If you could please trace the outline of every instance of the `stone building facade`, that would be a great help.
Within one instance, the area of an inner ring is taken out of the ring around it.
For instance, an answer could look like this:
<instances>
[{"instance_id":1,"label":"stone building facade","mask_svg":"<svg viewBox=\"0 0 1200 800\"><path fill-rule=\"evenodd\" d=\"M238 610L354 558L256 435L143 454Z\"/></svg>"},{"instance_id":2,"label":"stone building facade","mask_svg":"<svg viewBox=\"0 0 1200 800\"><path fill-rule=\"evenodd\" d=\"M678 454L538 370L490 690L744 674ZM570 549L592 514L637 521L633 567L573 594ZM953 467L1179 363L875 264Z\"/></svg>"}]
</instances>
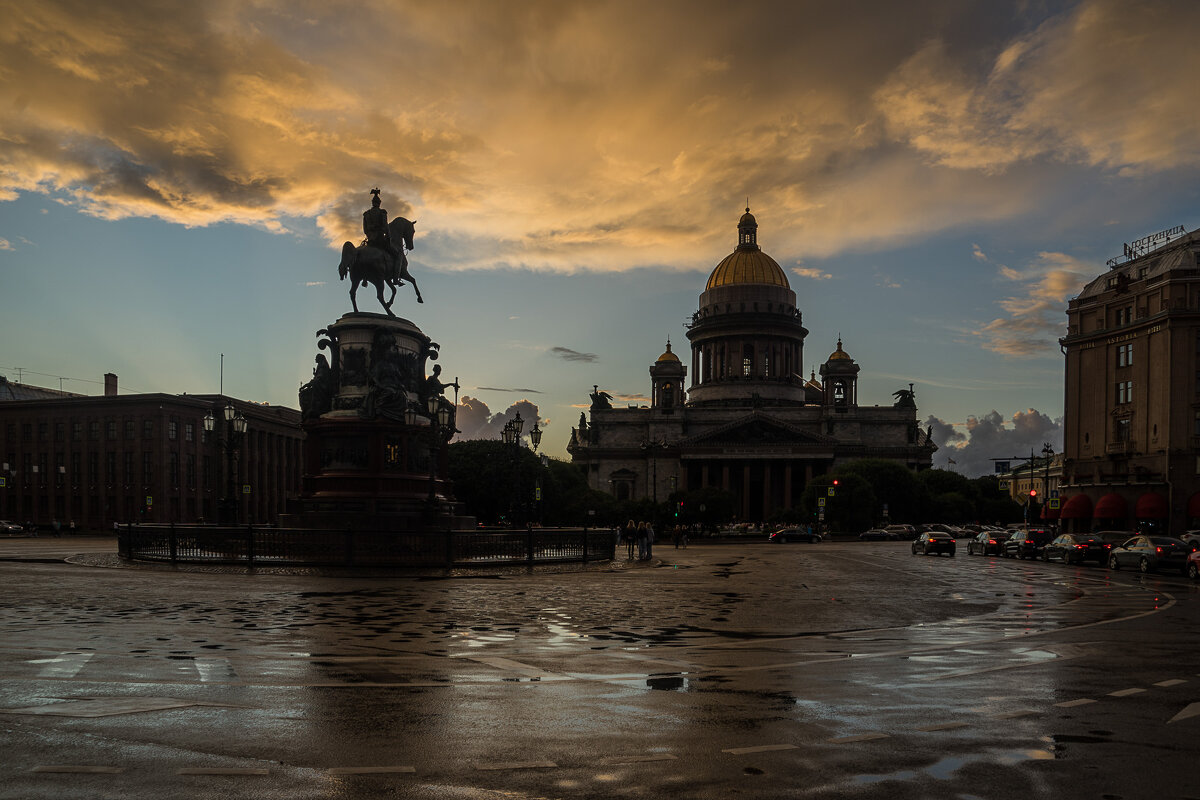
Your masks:
<instances>
[{"instance_id":1,"label":"stone building facade","mask_svg":"<svg viewBox=\"0 0 1200 800\"><path fill-rule=\"evenodd\" d=\"M218 434L204 431L203 417L211 412L219 421L228 402L247 420L246 431L238 442L235 467L238 519L243 523L273 523L300 489L302 436L298 411L280 406L268 406L218 395L118 394L116 375L105 375L105 394L96 397L0 382L0 518L48 526L55 520L81 528L108 529L115 522L188 523L217 520L217 505L228 491L229 461Z\"/></svg>"},{"instance_id":2,"label":"stone building facade","mask_svg":"<svg viewBox=\"0 0 1200 800\"><path fill-rule=\"evenodd\" d=\"M819 370L805 379L801 373L807 329L784 270L757 245L757 221L748 208L739 221L737 247L712 270L686 333L692 347L688 367L670 345L650 367L650 406L613 407L610 396L595 387L588 416L583 413L567 447L572 459L586 471L590 488L609 492L619 500L644 498L663 503L674 492L715 486L733 493L741 521L761 521L798 506L807 483L842 463L862 458L891 458L915 470L929 468L936 447L918 423L913 387L897 391L892 406L860 405L857 386L860 367L839 341Z\"/></svg>"},{"instance_id":3,"label":"stone building facade","mask_svg":"<svg viewBox=\"0 0 1200 800\"><path fill-rule=\"evenodd\" d=\"M1185 233L1182 228L1147 238L1157 247L1126 248L1126 258L1092 280L1067 306L1068 334L1059 341L1065 354L1064 451L1061 522L1073 530L1108 529L1160 531L1178 534L1200 523L1200 232Z\"/></svg>"}]
</instances>

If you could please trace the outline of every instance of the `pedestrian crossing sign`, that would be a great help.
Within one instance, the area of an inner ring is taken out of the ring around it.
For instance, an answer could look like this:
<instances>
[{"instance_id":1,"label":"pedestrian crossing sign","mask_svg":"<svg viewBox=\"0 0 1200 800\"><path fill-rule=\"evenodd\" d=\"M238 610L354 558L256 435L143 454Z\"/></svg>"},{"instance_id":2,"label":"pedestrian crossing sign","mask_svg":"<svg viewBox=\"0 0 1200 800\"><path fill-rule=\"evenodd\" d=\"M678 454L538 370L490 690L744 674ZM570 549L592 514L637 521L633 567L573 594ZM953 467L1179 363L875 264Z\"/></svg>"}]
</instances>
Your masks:
<instances>
[{"instance_id":1,"label":"pedestrian crossing sign","mask_svg":"<svg viewBox=\"0 0 1200 800\"><path fill-rule=\"evenodd\" d=\"M1053 497L1048 500L1048 507L1051 509L1060 509L1060 499L1056 497Z\"/></svg>"}]
</instances>

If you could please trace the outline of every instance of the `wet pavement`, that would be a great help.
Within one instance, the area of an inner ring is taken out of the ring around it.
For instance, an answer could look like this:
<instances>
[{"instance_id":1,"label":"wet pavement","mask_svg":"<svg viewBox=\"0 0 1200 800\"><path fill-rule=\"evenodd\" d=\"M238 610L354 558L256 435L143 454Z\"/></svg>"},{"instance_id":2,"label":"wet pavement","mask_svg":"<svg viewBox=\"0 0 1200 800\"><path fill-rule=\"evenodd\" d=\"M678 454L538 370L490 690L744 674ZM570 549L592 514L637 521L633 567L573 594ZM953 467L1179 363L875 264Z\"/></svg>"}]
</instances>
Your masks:
<instances>
[{"instance_id":1,"label":"wet pavement","mask_svg":"<svg viewBox=\"0 0 1200 800\"><path fill-rule=\"evenodd\" d=\"M913 557L906 543L699 545L680 551L659 548L654 562L572 572L376 577L112 568L113 540L0 540L0 798L555 798L559 797L1166 798L1200 797L1194 765L1200 748L1200 591L1185 578L980 557Z\"/></svg>"}]
</instances>

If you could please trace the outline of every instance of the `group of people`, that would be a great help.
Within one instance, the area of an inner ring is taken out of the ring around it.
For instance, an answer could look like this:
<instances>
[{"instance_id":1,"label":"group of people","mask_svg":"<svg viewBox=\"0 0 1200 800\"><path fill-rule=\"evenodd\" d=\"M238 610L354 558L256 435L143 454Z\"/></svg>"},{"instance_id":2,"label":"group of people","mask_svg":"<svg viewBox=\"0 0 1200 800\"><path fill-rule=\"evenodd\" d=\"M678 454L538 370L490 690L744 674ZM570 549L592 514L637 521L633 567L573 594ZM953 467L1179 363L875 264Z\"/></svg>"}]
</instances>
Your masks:
<instances>
[{"instance_id":1,"label":"group of people","mask_svg":"<svg viewBox=\"0 0 1200 800\"><path fill-rule=\"evenodd\" d=\"M651 522L636 522L631 519L620 529L621 539L627 547L627 559L632 560L636 559L640 561L649 560L653 557L653 545L656 539L656 530ZM678 525L671 531L675 549L686 548L688 544L688 528L682 525Z\"/></svg>"},{"instance_id":2,"label":"group of people","mask_svg":"<svg viewBox=\"0 0 1200 800\"><path fill-rule=\"evenodd\" d=\"M656 536L656 532L652 524L648 522L634 522L631 518L621 530L622 541L627 545L627 560L634 560L636 546L636 559L640 561L651 559L653 546Z\"/></svg>"}]
</instances>

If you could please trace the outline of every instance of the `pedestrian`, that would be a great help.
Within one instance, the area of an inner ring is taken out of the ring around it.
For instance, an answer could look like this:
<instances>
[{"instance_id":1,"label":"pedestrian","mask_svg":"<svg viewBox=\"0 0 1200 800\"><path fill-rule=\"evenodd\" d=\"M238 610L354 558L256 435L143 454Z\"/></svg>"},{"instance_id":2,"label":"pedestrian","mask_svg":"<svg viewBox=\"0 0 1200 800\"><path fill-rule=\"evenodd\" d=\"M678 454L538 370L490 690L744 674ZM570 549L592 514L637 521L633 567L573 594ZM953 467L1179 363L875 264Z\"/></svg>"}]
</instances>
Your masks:
<instances>
[{"instance_id":1,"label":"pedestrian","mask_svg":"<svg viewBox=\"0 0 1200 800\"><path fill-rule=\"evenodd\" d=\"M62 533L61 532L62 527L60 522L56 517L52 522L52 526L53 532L55 537L61 538Z\"/></svg>"},{"instance_id":2,"label":"pedestrian","mask_svg":"<svg viewBox=\"0 0 1200 800\"><path fill-rule=\"evenodd\" d=\"M687 549L688 545L688 527L682 524L679 528L679 538L683 549Z\"/></svg>"},{"instance_id":3,"label":"pedestrian","mask_svg":"<svg viewBox=\"0 0 1200 800\"><path fill-rule=\"evenodd\" d=\"M634 560L634 555L637 536L637 526L631 518L622 530L622 536L627 546L627 560Z\"/></svg>"},{"instance_id":4,"label":"pedestrian","mask_svg":"<svg viewBox=\"0 0 1200 800\"><path fill-rule=\"evenodd\" d=\"M647 559L648 542L647 523L643 521L638 523L637 528L637 539L638 561Z\"/></svg>"},{"instance_id":5,"label":"pedestrian","mask_svg":"<svg viewBox=\"0 0 1200 800\"><path fill-rule=\"evenodd\" d=\"M651 522L647 522L646 525L646 560L652 560L652 547L655 540L655 530Z\"/></svg>"}]
</instances>

